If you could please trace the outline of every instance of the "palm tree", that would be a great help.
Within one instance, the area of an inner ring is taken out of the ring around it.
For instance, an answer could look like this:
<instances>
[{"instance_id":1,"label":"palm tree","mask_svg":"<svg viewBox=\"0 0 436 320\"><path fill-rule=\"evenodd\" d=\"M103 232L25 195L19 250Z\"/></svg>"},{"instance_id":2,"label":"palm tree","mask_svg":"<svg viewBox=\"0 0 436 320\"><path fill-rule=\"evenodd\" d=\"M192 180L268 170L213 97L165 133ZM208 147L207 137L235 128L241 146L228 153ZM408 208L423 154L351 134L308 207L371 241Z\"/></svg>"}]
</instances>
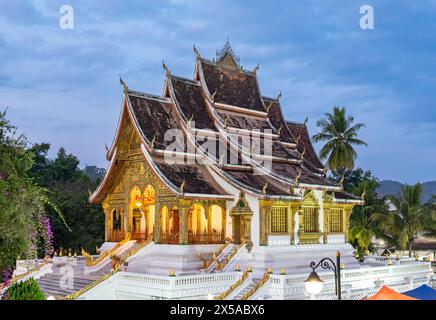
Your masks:
<instances>
[{"instance_id":1,"label":"palm tree","mask_svg":"<svg viewBox=\"0 0 436 320\"><path fill-rule=\"evenodd\" d=\"M382 223L387 212L387 207L384 202L384 199L378 199L376 189L378 186L378 182L374 180L364 180L353 188L353 193L357 195L364 195L365 204L362 206L354 206L350 219L349 240L355 246L359 258L373 250L372 240L376 237L380 237L382 233L381 229Z\"/></svg>"},{"instance_id":2,"label":"palm tree","mask_svg":"<svg viewBox=\"0 0 436 320\"><path fill-rule=\"evenodd\" d=\"M412 253L412 245L415 238L419 235L427 236L425 235L433 229L434 231L434 218L430 210L421 204L422 186L418 183L415 185L403 185L400 192L399 196L390 196L389 198L396 209L392 213L388 215L385 224L386 233L393 238L400 249L406 250L407 244L409 244L409 257Z\"/></svg>"},{"instance_id":3,"label":"palm tree","mask_svg":"<svg viewBox=\"0 0 436 320\"><path fill-rule=\"evenodd\" d=\"M322 160L327 159L327 165L331 171L339 171L342 175L346 169L353 169L357 155L354 146L358 146L362 145L367 146L365 142L357 138L359 130L366 125L359 123L353 125L354 119L352 116L347 116L345 108L333 107L333 113L326 113L325 118L316 122L317 127L321 128L321 132L314 135L312 138L315 142L326 142L320 151L320 157Z\"/></svg>"}]
</instances>

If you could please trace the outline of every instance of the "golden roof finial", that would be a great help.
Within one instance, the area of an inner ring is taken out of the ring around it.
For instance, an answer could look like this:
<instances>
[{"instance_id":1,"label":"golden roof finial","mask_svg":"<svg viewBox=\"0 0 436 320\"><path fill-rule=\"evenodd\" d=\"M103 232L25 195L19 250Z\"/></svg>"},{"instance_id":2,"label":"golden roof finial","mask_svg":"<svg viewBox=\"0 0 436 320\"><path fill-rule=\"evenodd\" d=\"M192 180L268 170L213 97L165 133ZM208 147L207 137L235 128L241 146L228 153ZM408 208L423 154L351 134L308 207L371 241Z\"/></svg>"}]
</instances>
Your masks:
<instances>
[{"instance_id":1,"label":"golden roof finial","mask_svg":"<svg viewBox=\"0 0 436 320\"><path fill-rule=\"evenodd\" d=\"M119 76L119 80L121 85L122 85L124 93L125 92L129 91L128 90L128 88L126 84L123 80L120 74Z\"/></svg>"},{"instance_id":2,"label":"golden roof finial","mask_svg":"<svg viewBox=\"0 0 436 320\"><path fill-rule=\"evenodd\" d=\"M276 99L277 101L281 101L280 100L282 96L282 91L280 91Z\"/></svg>"},{"instance_id":3,"label":"golden roof finial","mask_svg":"<svg viewBox=\"0 0 436 320\"><path fill-rule=\"evenodd\" d=\"M170 76L170 71L166 65L163 59L162 62L162 66L165 71L167 76Z\"/></svg>"},{"instance_id":4,"label":"golden roof finial","mask_svg":"<svg viewBox=\"0 0 436 320\"><path fill-rule=\"evenodd\" d=\"M294 142L298 145L301 138L301 134L300 133L297 137L296 141Z\"/></svg>"},{"instance_id":5,"label":"golden roof finial","mask_svg":"<svg viewBox=\"0 0 436 320\"><path fill-rule=\"evenodd\" d=\"M363 193L361 195L361 199L364 200L364 198L366 195L366 189L364 189Z\"/></svg>"},{"instance_id":6,"label":"golden roof finial","mask_svg":"<svg viewBox=\"0 0 436 320\"><path fill-rule=\"evenodd\" d=\"M184 179L181 184L179 190L180 188L180 192L183 193L185 184L186 183L185 180L186 179Z\"/></svg>"},{"instance_id":7,"label":"golden roof finial","mask_svg":"<svg viewBox=\"0 0 436 320\"><path fill-rule=\"evenodd\" d=\"M343 173L339 182L340 186L343 187L345 178L344 174Z\"/></svg>"},{"instance_id":8,"label":"golden roof finial","mask_svg":"<svg viewBox=\"0 0 436 320\"><path fill-rule=\"evenodd\" d=\"M300 167L299 170L299 172L297 176L295 178L295 182L294 180L295 184L299 184L298 183L301 176L302 171Z\"/></svg>"},{"instance_id":9,"label":"golden roof finial","mask_svg":"<svg viewBox=\"0 0 436 320\"><path fill-rule=\"evenodd\" d=\"M224 152L220 155L219 164L220 165L224 165L224 159L225 153Z\"/></svg>"},{"instance_id":10,"label":"golden roof finial","mask_svg":"<svg viewBox=\"0 0 436 320\"><path fill-rule=\"evenodd\" d=\"M306 116L304 123L305 127L307 125L308 121L308 117Z\"/></svg>"},{"instance_id":11,"label":"golden roof finial","mask_svg":"<svg viewBox=\"0 0 436 320\"><path fill-rule=\"evenodd\" d=\"M197 49L194 43L193 48L193 49L196 55L196 59L200 60L198 59L200 59L200 54Z\"/></svg>"},{"instance_id":12,"label":"golden roof finial","mask_svg":"<svg viewBox=\"0 0 436 320\"><path fill-rule=\"evenodd\" d=\"M107 143L105 143L105 148L107 153L109 150L109 149L107 145Z\"/></svg>"},{"instance_id":13,"label":"golden roof finial","mask_svg":"<svg viewBox=\"0 0 436 320\"><path fill-rule=\"evenodd\" d=\"M212 102L216 101L215 100L216 95L217 93L217 89L214 89L216 90L212 93L211 98Z\"/></svg>"},{"instance_id":14,"label":"golden roof finial","mask_svg":"<svg viewBox=\"0 0 436 320\"><path fill-rule=\"evenodd\" d=\"M259 68L259 64L257 64L257 66L253 69L252 73L256 75Z\"/></svg>"},{"instance_id":15,"label":"golden roof finial","mask_svg":"<svg viewBox=\"0 0 436 320\"><path fill-rule=\"evenodd\" d=\"M90 198L92 194L92 193L90 189L88 187L88 192Z\"/></svg>"},{"instance_id":16,"label":"golden roof finial","mask_svg":"<svg viewBox=\"0 0 436 320\"><path fill-rule=\"evenodd\" d=\"M229 115L228 117L227 115L224 121L224 128L227 128L227 123L229 119Z\"/></svg>"},{"instance_id":17,"label":"golden roof finial","mask_svg":"<svg viewBox=\"0 0 436 320\"><path fill-rule=\"evenodd\" d=\"M273 101L271 101L268 106L267 108L267 112L268 114L270 110L273 105Z\"/></svg>"},{"instance_id":18,"label":"golden roof finial","mask_svg":"<svg viewBox=\"0 0 436 320\"><path fill-rule=\"evenodd\" d=\"M266 191L268 186L268 182L266 180L265 184L262 189L262 194L266 194Z\"/></svg>"},{"instance_id":19,"label":"golden roof finial","mask_svg":"<svg viewBox=\"0 0 436 320\"><path fill-rule=\"evenodd\" d=\"M283 125L281 125L280 128L279 128L277 133L279 137L281 134L281 132L283 128Z\"/></svg>"},{"instance_id":20,"label":"golden roof finial","mask_svg":"<svg viewBox=\"0 0 436 320\"><path fill-rule=\"evenodd\" d=\"M153 149L155 148L156 135L155 133L152 139L151 144L150 146L152 150Z\"/></svg>"},{"instance_id":21,"label":"golden roof finial","mask_svg":"<svg viewBox=\"0 0 436 320\"><path fill-rule=\"evenodd\" d=\"M304 148L302 153L301 154L300 160L304 160L305 155L306 151L306 149Z\"/></svg>"}]
</instances>

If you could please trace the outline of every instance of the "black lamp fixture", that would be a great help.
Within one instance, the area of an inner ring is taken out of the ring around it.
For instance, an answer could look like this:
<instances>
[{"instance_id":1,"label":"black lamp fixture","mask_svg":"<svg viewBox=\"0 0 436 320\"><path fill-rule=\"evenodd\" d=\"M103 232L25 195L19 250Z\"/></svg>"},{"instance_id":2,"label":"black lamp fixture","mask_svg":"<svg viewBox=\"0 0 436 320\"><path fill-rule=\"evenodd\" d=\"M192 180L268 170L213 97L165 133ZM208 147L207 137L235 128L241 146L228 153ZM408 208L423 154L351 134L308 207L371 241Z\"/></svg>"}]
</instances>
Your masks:
<instances>
[{"instance_id":1,"label":"black lamp fixture","mask_svg":"<svg viewBox=\"0 0 436 320\"><path fill-rule=\"evenodd\" d=\"M326 257L322 259L316 264L313 260L310 264L312 271L304 282L305 287L307 292L313 295L319 294L323 288L324 282L318 275L315 270L319 267L326 270L331 270L334 272L335 280L335 293L340 301L341 299L341 289L340 266L340 252L338 251L336 255L336 263L331 259Z\"/></svg>"}]
</instances>

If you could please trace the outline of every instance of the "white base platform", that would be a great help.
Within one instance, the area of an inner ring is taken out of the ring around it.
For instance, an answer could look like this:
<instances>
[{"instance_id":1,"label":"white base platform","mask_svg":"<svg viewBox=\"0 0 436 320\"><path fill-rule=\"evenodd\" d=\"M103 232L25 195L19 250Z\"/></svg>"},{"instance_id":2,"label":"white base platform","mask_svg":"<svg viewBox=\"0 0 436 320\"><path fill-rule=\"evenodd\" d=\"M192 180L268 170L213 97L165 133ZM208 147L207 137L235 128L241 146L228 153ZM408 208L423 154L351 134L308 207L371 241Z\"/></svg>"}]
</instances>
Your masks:
<instances>
[{"instance_id":1,"label":"white base platform","mask_svg":"<svg viewBox=\"0 0 436 320\"><path fill-rule=\"evenodd\" d=\"M200 254L204 257L210 258L214 252L215 252L219 249L221 245L177 245L151 244L141 250L134 256L128 260L128 272L162 275L168 275L173 269L176 275L186 275L199 273L202 265L202 261L199 256Z\"/></svg>"}]
</instances>

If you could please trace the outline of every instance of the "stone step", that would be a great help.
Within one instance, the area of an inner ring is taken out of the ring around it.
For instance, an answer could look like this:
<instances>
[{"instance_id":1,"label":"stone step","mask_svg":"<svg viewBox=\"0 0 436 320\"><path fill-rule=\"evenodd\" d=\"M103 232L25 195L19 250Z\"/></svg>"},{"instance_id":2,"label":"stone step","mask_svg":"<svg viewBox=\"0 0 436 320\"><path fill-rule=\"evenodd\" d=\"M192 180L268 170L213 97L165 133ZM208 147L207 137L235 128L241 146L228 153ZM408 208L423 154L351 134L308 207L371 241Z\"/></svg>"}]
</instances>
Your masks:
<instances>
[{"instance_id":1,"label":"stone step","mask_svg":"<svg viewBox=\"0 0 436 320\"><path fill-rule=\"evenodd\" d=\"M82 287L87 285L92 282L94 281L92 280L85 280L81 279L81 280L73 278L74 279L62 280L62 283L66 283L67 282L75 284L73 285ZM60 286L61 280L59 279L48 278L42 279L42 278L37 281L37 282L41 284L54 285Z\"/></svg>"}]
</instances>

